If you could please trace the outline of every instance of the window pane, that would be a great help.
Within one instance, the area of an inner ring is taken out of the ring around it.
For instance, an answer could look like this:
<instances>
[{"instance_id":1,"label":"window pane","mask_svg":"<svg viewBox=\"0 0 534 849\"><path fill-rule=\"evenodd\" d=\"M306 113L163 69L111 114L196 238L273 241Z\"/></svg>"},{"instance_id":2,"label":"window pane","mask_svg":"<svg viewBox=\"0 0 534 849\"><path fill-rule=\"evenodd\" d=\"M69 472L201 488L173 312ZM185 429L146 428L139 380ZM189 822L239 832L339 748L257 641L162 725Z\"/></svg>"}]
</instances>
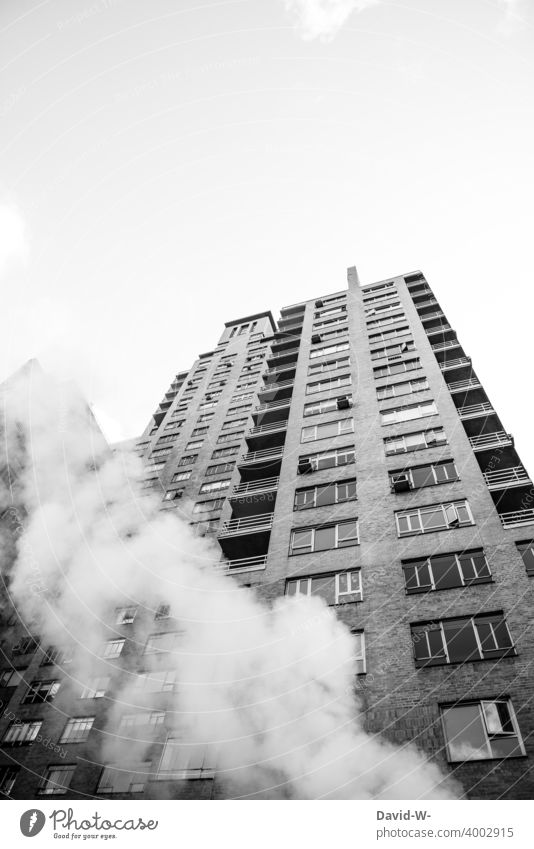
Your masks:
<instances>
[{"instance_id":1,"label":"window pane","mask_svg":"<svg viewBox=\"0 0 534 849\"><path fill-rule=\"evenodd\" d=\"M443 718L450 759L452 761L460 761L486 759L492 756L488 748L484 726L478 704L458 706L443 710Z\"/></svg>"},{"instance_id":2,"label":"window pane","mask_svg":"<svg viewBox=\"0 0 534 849\"><path fill-rule=\"evenodd\" d=\"M324 599L327 604L333 604L335 601L335 578L334 574L329 576L323 576L312 578L311 583L311 594L318 595Z\"/></svg>"},{"instance_id":3,"label":"window pane","mask_svg":"<svg viewBox=\"0 0 534 849\"><path fill-rule=\"evenodd\" d=\"M459 555L459 560L461 565L461 569L466 583L475 580L490 577L490 570L485 556L483 552L474 552L470 553L463 553Z\"/></svg>"},{"instance_id":4,"label":"window pane","mask_svg":"<svg viewBox=\"0 0 534 849\"><path fill-rule=\"evenodd\" d=\"M431 566L434 578L436 589L443 589L461 586L462 584L459 567L454 554L431 557Z\"/></svg>"},{"instance_id":5,"label":"window pane","mask_svg":"<svg viewBox=\"0 0 534 849\"><path fill-rule=\"evenodd\" d=\"M471 620L454 620L442 623L449 656L450 663L480 659L480 653L476 639L473 624Z\"/></svg>"},{"instance_id":6,"label":"window pane","mask_svg":"<svg viewBox=\"0 0 534 849\"><path fill-rule=\"evenodd\" d=\"M344 547L355 544L357 540L357 522L355 521L340 523L338 527L338 547Z\"/></svg>"},{"instance_id":7,"label":"window pane","mask_svg":"<svg viewBox=\"0 0 534 849\"><path fill-rule=\"evenodd\" d=\"M453 462L447 463L439 464L434 467L437 481L441 483L451 480L457 479L457 475L456 468Z\"/></svg>"},{"instance_id":8,"label":"window pane","mask_svg":"<svg viewBox=\"0 0 534 849\"><path fill-rule=\"evenodd\" d=\"M317 495L316 506L321 506L330 505L335 503L335 499L336 487L335 483L331 483L317 488Z\"/></svg>"},{"instance_id":9,"label":"window pane","mask_svg":"<svg viewBox=\"0 0 534 849\"><path fill-rule=\"evenodd\" d=\"M432 585L430 575L428 560L423 560L404 565L405 581L406 588L408 592L423 589L431 589Z\"/></svg>"},{"instance_id":10,"label":"window pane","mask_svg":"<svg viewBox=\"0 0 534 849\"><path fill-rule=\"evenodd\" d=\"M298 549L306 548L311 550L312 541L313 533L311 529L304 529L302 530L295 530L293 533L293 542L292 546L293 550Z\"/></svg>"},{"instance_id":11,"label":"window pane","mask_svg":"<svg viewBox=\"0 0 534 849\"><path fill-rule=\"evenodd\" d=\"M428 530L446 527L448 526L448 524L441 507L438 507L427 510L421 510L421 518L423 529Z\"/></svg>"},{"instance_id":12,"label":"window pane","mask_svg":"<svg viewBox=\"0 0 534 849\"><path fill-rule=\"evenodd\" d=\"M431 466L423 466L425 467L413 468L411 471L414 487L417 488L434 485L434 478Z\"/></svg>"},{"instance_id":13,"label":"window pane","mask_svg":"<svg viewBox=\"0 0 534 849\"><path fill-rule=\"evenodd\" d=\"M335 526L331 526L326 528L320 528L315 531L314 551L319 551L333 549L335 546Z\"/></svg>"}]
</instances>

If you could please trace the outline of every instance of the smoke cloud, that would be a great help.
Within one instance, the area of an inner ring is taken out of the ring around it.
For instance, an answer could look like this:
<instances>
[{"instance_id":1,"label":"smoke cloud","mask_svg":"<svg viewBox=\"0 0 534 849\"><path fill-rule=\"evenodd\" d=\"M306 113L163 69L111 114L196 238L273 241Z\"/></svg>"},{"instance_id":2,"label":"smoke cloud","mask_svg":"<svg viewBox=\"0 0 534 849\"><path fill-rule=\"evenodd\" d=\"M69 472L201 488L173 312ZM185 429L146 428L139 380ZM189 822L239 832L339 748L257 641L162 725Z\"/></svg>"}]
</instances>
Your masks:
<instances>
[{"instance_id":1,"label":"smoke cloud","mask_svg":"<svg viewBox=\"0 0 534 849\"><path fill-rule=\"evenodd\" d=\"M123 765L151 760L161 748L162 720L171 736L188 744L192 751L205 750L205 763L233 798L444 799L455 795L452 784L412 746L398 747L364 731L354 690L355 659L352 634L318 598L279 598L269 605L215 569L220 556L216 544L194 536L185 517L160 509L160 496L142 494L142 463L132 454L109 452L84 402L70 386L54 384L34 365L6 387L3 403L5 420L4 457L18 477L4 486L0 499L16 541L16 552L5 534L2 549L2 579L23 622L43 641L73 653L56 703L69 715L68 693L79 716L79 689L97 677L108 679L113 699L94 759ZM116 607L139 605L132 631L135 650L115 660L103 657L103 644L125 633L116 623ZM177 685L168 689L165 717L158 713L146 693L175 677ZM149 634L170 629L163 652L142 656ZM171 626L159 627L153 616L159 605L170 604Z\"/></svg>"},{"instance_id":2,"label":"smoke cloud","mask_svg":"<svg viewBox=\"0 0 534 849\"><path fill-rule=\"evenodd\" d=\"M305 40L318 39L328 41L334 38L337 33L347 21L353 12L361 12L369 7L377 4L380 0L283 0L286 9L294 19L299 32Z\"/></svg>"}]
</instances>

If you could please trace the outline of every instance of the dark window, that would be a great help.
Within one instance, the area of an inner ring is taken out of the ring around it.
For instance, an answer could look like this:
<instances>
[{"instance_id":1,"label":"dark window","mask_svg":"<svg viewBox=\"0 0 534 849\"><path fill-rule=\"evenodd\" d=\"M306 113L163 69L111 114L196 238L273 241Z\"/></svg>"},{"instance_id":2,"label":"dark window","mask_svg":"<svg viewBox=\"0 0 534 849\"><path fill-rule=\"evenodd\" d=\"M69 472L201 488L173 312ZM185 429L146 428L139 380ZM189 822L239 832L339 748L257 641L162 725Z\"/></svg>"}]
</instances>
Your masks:
<instances>
[{"instance_id":1,"label":"dark window","mask_svg":"<svg viewBox=\"0 0 534 849\"><path fill-rule=\"evenodd\" d=\"M490 659L514 655L515 651L503 613L493 614L445 620L414 625L411 628L416 666L427 666Z\"/></svg>"},{"instance_id":2,"label":"dark window","mask_svg":"<svg viewBox=\"0 0 534 849\"><path fill-rule=\"evenodd\" d=\"M15 766L8 765L0 767L0 795L10 796L19 771L19 767Z\"/></svg>"},{"instance_id":3,"label":"dark window","mask_svg":"<svg viewBox=\"0 0 534 849\"><path fill-rule=\"evenodd\" d=\"M444 589L491 581L491 574L483 549L438 555L427 558L407 561L403 563L406 589L408 593L413 593Z\"/></svg>"},{"instance_id":4,"label":"dark window","mask_svg":"<svg viewBox=\"0 0 534 849\"><path fill-rule=\"evenodd\" d=\"M29 704L49 702L53 700L58 691L60 686L60 682L56 680L54 681L32 681L32 682L22 701L23 704Z\"/></svg>"},{"instance_id":5,"label":"dark window","mask_svg":"<svg viewBox=\"0 0 534 849\"><path fill-rule=\"evenodd\" d=\"M505 698L456 703L455 705L441 707L441 711L449 761L455 762L523 756L525 752L511 702Z\"/></svg>"},{"instance_id":6,"label":"dark window","mask_svg":"<svg viewBox=\"0 0 534 849\"><path fill-rule=\"evenodd\" d=\"M527 575L534 576L534 540L529 541L517 542L516 545L522 557L526 569Z\"/></svg>"},{"instance_id":7,"label":"dark window","mask_svg":"<svg viewBox=\"0 0 534 849\"><path fill-rule=\"evenodd\" d=\"M294 509L299 510L335 504L356 499L356 480L352 479L346 481L334 482L298 490L296 491L295 496Z\"/></svg>"}]
</instances>

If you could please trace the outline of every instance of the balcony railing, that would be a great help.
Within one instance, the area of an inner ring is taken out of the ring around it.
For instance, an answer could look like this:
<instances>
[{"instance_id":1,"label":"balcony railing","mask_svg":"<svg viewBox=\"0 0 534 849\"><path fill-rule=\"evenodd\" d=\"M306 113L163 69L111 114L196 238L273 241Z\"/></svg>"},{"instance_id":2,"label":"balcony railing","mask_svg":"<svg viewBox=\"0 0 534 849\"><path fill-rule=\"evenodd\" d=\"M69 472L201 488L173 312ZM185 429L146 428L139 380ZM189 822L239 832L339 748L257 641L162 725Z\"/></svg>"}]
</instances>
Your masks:
<instances>
[{"instance_id":1,"label":"balcony railing","mask_svg":"<svg viewBox=\"0 0 534 849\"><path fill-rule=\"evenodd\" d=\"M471 358L465 356L442 362L439 364L442 371L453 369L463 366L471 364Z\"/></svg>"},{"instance_id":2,"label":"balcony railing","mask_svg":"<svg viewBox=\"0 0 534 849\"><path fill-rule=\"evenodd\" d=\"M229 574L237 574L255 571L264 570L266 566L267 556L266 554L259 556L220 561L216 566L217 571Z\"/></svg>"},{"instance_id":3,"label":"balcony railing","mask_svg":"<svg viewBox=\"0 0 534 849\"><path fill-rule=\"evenodd\" d=\"M299 346L294 348L290 348L284 351L277 353L272 353L272 352L268 354L266 359L270 361L272 360L276 360L293 355L298 356L299 350Z\"/></svg>"},{"instance_id":4,"label":"balcony railing","mask_svg":"<svg viewBox=\"0 0 534 849\"><path fill-rule=\"evenodd\" d=\"M238 536L264 532L270 530L273 525L274 513L268 513L257 516L233 519L228 522L224 523L217 535L219 539L231 536Z\"/></svg>"},{"instance_id":5,"label":"balcony railing","mask_svg":"<svg viewBox=\"0 0 534 849\"><path fill-rule=\"evenodd\" d=\"M449 348L457 347L461 347L461 343L456 339L452 340L448 340L441 343L436 343L431 346L432 350L437 352L442 351Z\"/></svg>"},{"instance_id":6,"label":"balcony railing","mask_svg":"<svg viewBox=\"0 0 534 849\"><path fill-rule=\"evenodd\" d=\"M291 398L287 399L281 399L277 401L265 402L259 405L254 408L253 413L260 412L267 410L274 409L282 407L288 407L291 403Z\"/></svg>"},{"instance_id":7,"label":"balcony railing","mask_svg":"<svg viewBox=\"0 0 534 849\"><path fill-rule=\"evenodd\" d=\"M438 304L438 301L433 297L426 300L418 302L414 302L415 305L417 310L421 308L426 308L427 306L436 305Z\"/></svg>"},{"instance_id":8,"label":"balcony railing","mask_svg":"<svg viewBox=\"0 0 534 849\"><path fill-rule=\"evenodd\" d=\"M256 494L267 491L271 491L277 489L279 484L279 477L275 476L254 481L237 484L232 491L230 498L239 498L247 495Z\"/></svg>"},{"instance_id":9,"label":"balcony railing","mask_svg":"<svg viewBox=\"0 0 534 849\"><path fill-rule=\"evenodd\" d=\"M258 389L258 395L264 393L276 391L281 388L290 387L294 385L294 379L289 379L272 384L265 384Z\"/></svg>"},{"instance_id":10,"label":"balcony railing","mask_svg":"<svg viewBox=\"0 0 534 849\"><path fill-rule=\"evenodd\" d=\"M505 469L484 473L484 477L489 489L505 489L509 487L518 486L531 483L530 477L523 466L519 465Z\"/></svg>"},{"instance_id":11,"label":"balcony railing","mask_svg":"<svg viewBox=\"0 0 534 849\"><path fill-rule=\"evenodd\" d=\"M469 442L475 451L487 450L496 447L501 447L513 445L512 437L504 431L497 431L491 433L470 437Z\"/></svg>"},{"instance_id":12,"label":"balcony railing","mask_svg":"<svg viewBox=\"0 0 534 849\"><path fill-rule=\"evenodd\" d=\"M532 508L531 508L503 513L500 514L501 521L504 527L508 528L528 524L534 524L534 509Z\"/></svg>"},{"instance_id":13,"label":"balcony railing","mask_svg":"<svg viewBox=\"0 0 534 849\"><path fill-rule=\"evenodd\" d=\"M483 402L478 404L462 406L458 408L458 413L461 419L475 418L481 416L490 414L495 412L490 402Z\"/></svg>"},{"instance_id":14,"label":"balcony railing","mask_svg":"<svg viewBox=\"0 0 534 849\"><path fill-rule=\"evenodd\" d=\"M279 421L275 421L267 424L255 426L252 427L247 431L246 436L247 437L281 431L286 430L288 424L286 420Z\"/></svg>"},{"instance_id":15,"label":"balcony railing","mask_svg":"<svg viewBox=\"0 0 534 849\"><path fill-rule=\"evenodd\" d=\"M264 449L252 452L245 453L241 458L240 463L243 464L251 464L256 462L260 462L264 460L274 460L282 457L284 448L282 445L271 449Z\"/></svg>"},{"instance_id":16,"label":"balcony railing","mask_svg":"<svg viewBox=\"0 0 534 849\"><path fill-rule=\"evenodd\" d=\"M445 323L434 328L430 328L425 331L428 337L435 335L441 332L452 330L451 324ZM455 343L458 344L460 343Z\"/></svg>"},{"instance_id":17,"label":"balcony railing","mask_svg":"<svg viewBox=\"0 0 534 849\"><path fill-rule=\"evenodd\" d=\"M294 363L288 364L269 369L262 373L263 378L268 377L275 376L289 370L295 370L296 367Z\"/></svg>"},{"instance_id":18,"label":"balcony railing","mask_svg":"<svg viewBox=\"0 0 534 849\"><path fill-rule=\"evenodd\" d=\"M437 318L442 317L444 317L444 312L440 309L420 316L423 322L428 320Z\"/></svg>"},{"instance_id":19,"label":"balcony railing","mask_svg":"<svg viewBox=\"0 0 534 849\"><path fill-rule=\"evenodd\" d=\"M480 388L481 386L480 381L476 378L470 378L465 380L455 381L447 384L450 392L453 393L459 392L475 388Z\"/></svg>"}]
</instances>

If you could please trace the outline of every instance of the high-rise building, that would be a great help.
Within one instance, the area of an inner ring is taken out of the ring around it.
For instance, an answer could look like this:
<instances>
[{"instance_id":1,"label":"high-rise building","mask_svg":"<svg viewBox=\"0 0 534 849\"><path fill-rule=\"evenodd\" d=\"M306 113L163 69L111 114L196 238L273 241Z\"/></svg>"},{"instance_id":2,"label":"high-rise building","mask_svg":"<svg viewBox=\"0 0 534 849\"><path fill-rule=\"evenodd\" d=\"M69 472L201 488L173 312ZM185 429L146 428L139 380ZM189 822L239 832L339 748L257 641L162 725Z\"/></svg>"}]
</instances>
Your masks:
<instances>
[{"instance_id":1,"label":"high-rise building","mask_svg":"<svg viewBox=\"0 0 534 849\"><path fill-rule=\"evenodd\" d=\"M348 269L348 288L284 308L277 324L268 311L228 321L216 348L200 355L190 370L178 373L135 448L146 461L146 491L161 493L161 510L178 511L199 535L210 535L220 547L220 562L213 567L269 600L285 594L319 594L353 633L357 662L357 689L367 728L401 745L410 741L457 778L467 798L530 798L534 789L532 773L534 710L533 660L534 488L513 443L475 372L471 360L421 271L361 286L355 269ZM155 781L139 781L68 762L63 786L68 787L75 769L86 770L85 795L158 795ZM198 760L174 768L172 797L217 797L217 776ZM9 761L9 743L20 742L22 732L3 722L0 781L17 798L16 768ZM19 705L10 699L14 662L4 653L0 698L17 714ZM26 796L52 786L41 774L20 782ZM85 735L86 727L67 728L62 735ZM167 611L161 611L158 638L162 636ZM133 612L125 609L125 639ZM29 702L20 688L19 704Z\"/></svg>"}]
</instances>

